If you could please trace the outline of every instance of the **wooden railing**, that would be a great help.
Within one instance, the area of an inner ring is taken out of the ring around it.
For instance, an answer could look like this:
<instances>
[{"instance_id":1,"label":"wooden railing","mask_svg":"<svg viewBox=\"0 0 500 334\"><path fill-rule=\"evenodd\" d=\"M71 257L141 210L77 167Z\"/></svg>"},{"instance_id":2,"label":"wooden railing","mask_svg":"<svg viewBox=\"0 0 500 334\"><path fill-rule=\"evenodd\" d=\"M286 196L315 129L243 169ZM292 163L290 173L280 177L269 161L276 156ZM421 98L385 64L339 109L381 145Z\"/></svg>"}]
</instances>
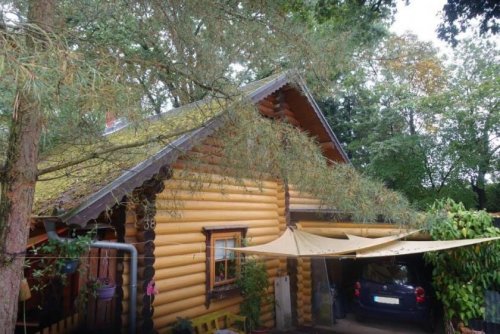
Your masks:
<instances>
[{"instance_id":1,"label":"wooden railing","mask_svg":"<svg viewBox=\"0 0 500 334\"><path fill-rule=\"evenodd\" d=\"M55 323L50 326L43 329L39 332L35 333L38 334L62 334L69 333L76 330L79 327L80 323L80 317L78 313L75 314L59 321L60 322Z\"/></svg>"}]
</instances>

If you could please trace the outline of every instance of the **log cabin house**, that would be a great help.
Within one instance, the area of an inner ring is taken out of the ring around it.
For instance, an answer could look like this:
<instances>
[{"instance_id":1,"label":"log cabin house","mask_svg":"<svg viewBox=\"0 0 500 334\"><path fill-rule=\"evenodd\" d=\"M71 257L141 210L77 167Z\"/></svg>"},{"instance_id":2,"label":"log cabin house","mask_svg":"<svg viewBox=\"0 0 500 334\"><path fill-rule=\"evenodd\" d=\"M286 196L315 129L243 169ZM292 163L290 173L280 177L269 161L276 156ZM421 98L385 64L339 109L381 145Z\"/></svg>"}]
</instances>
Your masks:
<instances>
[{"instance_id":1,"label":"log cabin house","mask_svg":"<svg viewBox=\"0 0 500 334\"><path fill-rule=\"evenodd\" d=\"M254 245L266 243L278 237L292 223L323 235L332 235L350 226L344 225L331 230L332 222L320 222L317 214L319 202L312 196L301 194L292 186L286 188L280 180L245 180L244 185L216 172L218 159L205 159L202 165L194 166L186 163L190 154L202 155L220 148L224 143L217 139L216 133L225 124L216 114L202 120L202 125L181 135L169 142L158 141L144 148L130 147L119 160L96 158L39 183L36 190L35 221L42 222L55 205L60 206L57 217L60 230L70 226L85 228L97 222L104 230L103 239L134 245L138 252L136 319L136 331L142 333L157 332L166 333L178 317L194 318L220 309L238 313L241 296L237 293L230 293L234 282L233 270L235 265L222 254L216 253L219 245L233 245L246 237ZM278 74L243 87L247 99L256 105L261 117L284 119L317 140L326 158L339 163L350 162L307 88L301 81L292 81L287 74ZM111 304L94 305L92 319L102 317L102 311L108 315L96 326L101 329L126 329L130 322L130 265L126 254L115 250L103 270L103 257L110 256L102 250L94 250L92 270L111 271L117 286L117 292ZM311 288L311 261L306 259L290 260L270 258L266 262L270 281L281 275L290 274L293 322L297 325L312 324ZM164 130L154 124L161 116L156 116L144 129L122 129L110 135L110 140L128 144L130 138L142 132L158 135ZM68 312L72 305L66 299L75 298L82 280L74 279L70 291L63 296L66 313L64 317L73 317ZM263 306L261 318L266 326L274 327L273 301ZM191 188L192 175L222 180L223 188L209 182L203 183L196 190ZM44 235L33 234L29 246L43 241ZM183 112L194 107L190 105L173 111L183 117ZM158 294L151 293L151 282L155 283ZM273 287L270 283L269 295L273 297ZM174 206L178 207L175 214L170 214ZM77 154L66 150L65 155Z\"/></svg>"}]
</instances>

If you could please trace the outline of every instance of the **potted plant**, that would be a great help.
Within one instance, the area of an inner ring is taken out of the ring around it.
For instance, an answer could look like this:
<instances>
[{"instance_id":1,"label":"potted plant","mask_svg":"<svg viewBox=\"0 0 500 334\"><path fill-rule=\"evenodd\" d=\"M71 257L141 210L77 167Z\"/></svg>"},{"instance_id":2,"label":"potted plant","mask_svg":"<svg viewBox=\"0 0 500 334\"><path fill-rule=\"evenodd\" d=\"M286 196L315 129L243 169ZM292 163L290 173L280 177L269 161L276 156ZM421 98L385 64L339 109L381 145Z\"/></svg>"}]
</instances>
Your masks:
<instances>
[{"instance_id":1,"label":"potted plant","mask_svg":"<svg viewBox=\"0 0 500 334\"><path fill-rule=\"evenodd\" d=\"M107 278L99 278L94 281L92 285L94 292L95 296L99 299L104 301L111 300L114 296L116 288L116 285L110 282L111 281Z\"/></svg>"},{"instance_id":2,"label":"potted plant","mask_svg":"<svg viewBox=\"0 0 500 334\"><path fill-rule=\"evenodd\" d=\"M187 318L177 317L177 321L176 322L172 328L172 333L175 334L192 334L195 332L194 331L191 320Z\"/></svg>"},{"instance_id":3,"label":"potted plant","mask_svg":"<svg viewBox=\"0 0 500 334\"><path fill-rule=\"evenodd\" d=\"M80 257L84 255L90 249L90 245L92 241L92 234L89 233L78 237L59 240L60 239L50 239L44 244L35 250L35 253L49 255L56 259L52 264L59 274L70 274L75 272L78 267Z\"/></svg>"},{"instance_id":4,"label":"potted plant","mask_svg":"<svg viewBox=\"0 0 500 334\"><path fill-rule=\"evenodd\" d=\"M257 333L262 331L260 320L261 306L263 302L267 299L268 277L265 263L252 258L253 259L248 259L242 264L240 277L237 280L237 284L244 299L240 307L241 314L247 317L248 327L251 332Z\"/></svg>"}]
</instances>

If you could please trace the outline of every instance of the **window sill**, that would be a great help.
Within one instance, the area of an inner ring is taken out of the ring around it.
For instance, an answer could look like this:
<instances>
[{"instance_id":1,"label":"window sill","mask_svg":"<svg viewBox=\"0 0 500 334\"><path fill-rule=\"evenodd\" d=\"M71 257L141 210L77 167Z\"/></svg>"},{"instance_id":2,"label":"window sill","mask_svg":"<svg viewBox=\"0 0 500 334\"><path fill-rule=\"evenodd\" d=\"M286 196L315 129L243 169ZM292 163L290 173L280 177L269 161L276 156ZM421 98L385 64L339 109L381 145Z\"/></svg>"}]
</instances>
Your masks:
<instances>
[{"instance_id":1,"label":"window sill","mask_svg":"<svg viewBox=\"0 0 500 334\"><path fill-rule=\"evenodd\" d=\"M214 288L214 289L209 292L209 298L212 300L220 300L232 297L239 295L240 291L240 289L234 284L230 284L232 285L228 285Z\"/></svg>"}]
</instances>

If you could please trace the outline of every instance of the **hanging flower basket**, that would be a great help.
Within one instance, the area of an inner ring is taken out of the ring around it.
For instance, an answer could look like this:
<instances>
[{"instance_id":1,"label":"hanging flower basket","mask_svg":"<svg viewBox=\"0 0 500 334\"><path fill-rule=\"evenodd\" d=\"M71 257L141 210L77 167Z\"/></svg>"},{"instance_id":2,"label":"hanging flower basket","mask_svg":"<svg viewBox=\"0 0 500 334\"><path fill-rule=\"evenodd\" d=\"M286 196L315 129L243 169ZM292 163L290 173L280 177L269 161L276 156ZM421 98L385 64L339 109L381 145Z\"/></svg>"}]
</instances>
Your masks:
<instances>
[{"instance_id":1,"label":"hanging flower basket","mask_svg":"<svg viewBox=\"0 0 500 334\"><path fill-rule=\"evenodd\" d=\"M77 259L68 259L61 263L60 264L59 270L61 274L71 274L75 272L76 272L77 269L79 264L79 260Z\"/></svg>"},{"instance_id":2,"label":"hanging flower basket","mask_svg":"<svg viewBox=\"0 0 500 334\"><path fill-rule=\"evenodd\" d=\"M95 283L95 287L96 297L101 300L110 300L114 297L116 288L116 285L109 282L108 279L98 279Z\"/></svg>"}]
</instances>

